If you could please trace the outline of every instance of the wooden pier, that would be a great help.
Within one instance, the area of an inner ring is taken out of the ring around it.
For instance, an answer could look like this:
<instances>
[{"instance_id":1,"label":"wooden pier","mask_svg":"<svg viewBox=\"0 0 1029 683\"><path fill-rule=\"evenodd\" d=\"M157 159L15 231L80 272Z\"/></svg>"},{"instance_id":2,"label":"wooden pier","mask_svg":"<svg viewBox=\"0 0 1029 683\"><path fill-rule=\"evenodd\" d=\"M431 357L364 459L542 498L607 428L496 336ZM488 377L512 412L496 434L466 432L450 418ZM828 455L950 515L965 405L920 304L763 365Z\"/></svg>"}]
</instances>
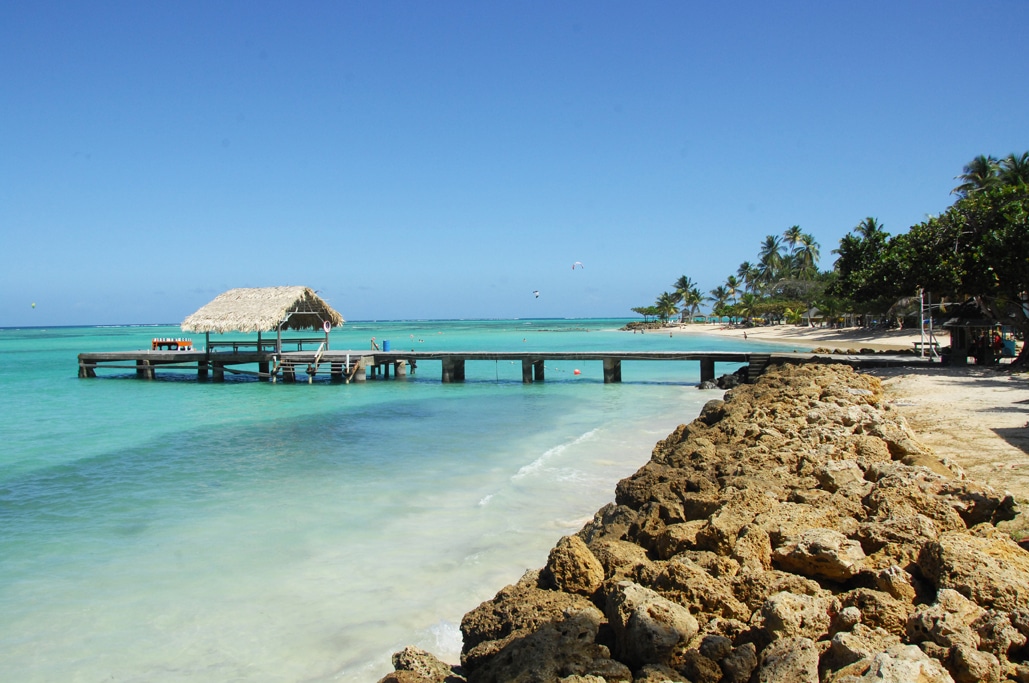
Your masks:
<instances>
[{"instance_id":1,"label":"wooden pier","mask_svg":"<svg viewBox=\"0 0 1029 683\"><path fill-rule=\"evenodd\" d=\"M699 363L701 381L715 380L717 364L747 364L747 381L754 381L770 363L819 361L848 363L857 367L892 365L925 365L925 360L912 356L817 356L813 354L698 351L560 351L538 352L467 351L463 352L375 351L300 350L277 353L257 347L247 351L241 343L222 351L179 351L151 350L83 353L78 355L78 375L83 378L96 377L96 370L134 370L137 378L154 379L158 371L194 371L198 380L224 381L226 373L254 377L260 380L290 382L305 378L310 382L319 377L345 383L403 377L427 361L439 361L441 383L452 383L465 381L465 367L468 362L491 361L521 362L522 382L527 384L545 380L545 370L548 363L573 361L602 362L604 383L622 382L622 362L627 361L683 361ZM240 367L257 365L257 371Z\"/></svg>"}]
</instances>

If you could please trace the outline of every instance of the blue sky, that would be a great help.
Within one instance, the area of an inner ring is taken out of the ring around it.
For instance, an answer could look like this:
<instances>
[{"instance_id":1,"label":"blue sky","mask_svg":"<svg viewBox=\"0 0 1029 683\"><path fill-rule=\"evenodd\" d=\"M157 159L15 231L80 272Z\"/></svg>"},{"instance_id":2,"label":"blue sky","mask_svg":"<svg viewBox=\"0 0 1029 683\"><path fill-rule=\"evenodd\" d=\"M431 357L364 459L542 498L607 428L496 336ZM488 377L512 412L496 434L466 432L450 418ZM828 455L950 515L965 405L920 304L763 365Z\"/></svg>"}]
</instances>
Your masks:
<instances>
[{"instance_id":1,"label":"blue sky","mask_svg":"<svg viewBox=\"0 0 1029 683\"><path fill-rule=\"evenodd\" d=\"M897 233L952 204L954 177L978 153L1000 156L1029 149L1029 60L1025 59L1026 2L511 2L43 2L0 2L0 319L0 326L178 322L219 293L233 287L296 284L314 287L349 319L633 316L630 307L649 304L684 273L709 291L757 253L761 239L797 224L820 242L824 269L841 237L866 216L875 216Z\"/></svg>"}]
</instances>

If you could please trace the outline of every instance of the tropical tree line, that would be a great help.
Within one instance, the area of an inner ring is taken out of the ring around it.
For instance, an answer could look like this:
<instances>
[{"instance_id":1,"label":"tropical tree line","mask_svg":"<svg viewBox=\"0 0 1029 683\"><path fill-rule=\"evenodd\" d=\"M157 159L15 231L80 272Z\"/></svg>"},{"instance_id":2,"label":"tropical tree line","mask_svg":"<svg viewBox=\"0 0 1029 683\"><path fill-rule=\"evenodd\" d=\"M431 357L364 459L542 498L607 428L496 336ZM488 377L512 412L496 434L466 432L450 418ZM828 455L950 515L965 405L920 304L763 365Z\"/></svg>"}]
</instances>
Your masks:
<instances>
[{"instance_id":1,"label":"tropical tree line","mask_svg":"<svg viewBox=\"0 0 1029 683\"><path fill-rule=\"evenodd\" d=\"M798 321L814 299L824 290L825 274L819 271L820 246L811 234L803 232L799 226L793 225L780 235L768 235L761 243L755 260L741 263L734 274L728 275L724 282L705 294L690 277L683 275L674 282L671 290L660 293L653 305L632 308L638 314L665 322L677 317L680 322L692 321L707 303L713 315L741 321L759 317L776 321Z\"/></svg>"},{"instance_id":2,"label":"tropical tree line","mask_svg":"<svg viewBox=\"0 0 1029 683\"><path fill-rule=\"evenodd\" d=\"M1013 327L1023 339L1029 330L1029 152L1000 158L982 155L970 161L956 178L961 183L952 190L957 199L943 214L931 217L900 234L890 235L876 217L865 218L840 240L832 268L819 271L820 248L812 236L794 225L779 235L765 236L754 260L741 263L736 272L705 295L689 277L682 276L650 306L632 309L646 318L692 320L705 302L713 314L739 322L759 317L772 322L800 322L811 308L832 320L847 313L883 321L904 308L898 304L925 294L946 307L973 301L983 315ZM1029 362L1026 344L1016 363Z\"/></svg>"}]
</instances>

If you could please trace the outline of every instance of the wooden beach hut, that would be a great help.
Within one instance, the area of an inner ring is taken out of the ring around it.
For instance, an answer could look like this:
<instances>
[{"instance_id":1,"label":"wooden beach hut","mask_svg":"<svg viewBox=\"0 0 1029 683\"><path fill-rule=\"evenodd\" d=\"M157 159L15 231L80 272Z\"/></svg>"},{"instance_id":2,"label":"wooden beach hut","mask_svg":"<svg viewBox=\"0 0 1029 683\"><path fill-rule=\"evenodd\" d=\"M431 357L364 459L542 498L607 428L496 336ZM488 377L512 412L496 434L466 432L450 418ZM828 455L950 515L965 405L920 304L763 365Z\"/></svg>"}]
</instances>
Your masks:
<instances>
[{"instance_id":1,"label":"wooden beach hut","mask_svg":"<svg viewBox=\"0 0 1029 683\"><path fill-rule=\"evenodd\" d=\"M230 332L258 333L257 349L261 350L261 333L274 331L276 335L275 352L282 353L282 330L308 330L325 331L327 341L330 328L343 325L345 321L342 315L316 294L311 288L300 286L279 286L273 287L232 289L220 295L185 319L180 326L184 332L205 332L207 344L205 348L210 349L210 333L223 334Z\"/></svg>"},{"instance_id":2,"label":"wooden beach hut","mask_svg":"<svg viewBox=\"0 0 1029 683\"><path fill-rule=\"evenodd\" d=\"M941 326L950 333L950 353L948 357L948 363L952 365L965 365L969 356L976 356L976 350L975 340L983 336L988 336L992 330L1001 327L1001 322L983 316L981 309L972 299L962 304L950 307L950 312L954 315Z\"/></svg>"}]
</instances>

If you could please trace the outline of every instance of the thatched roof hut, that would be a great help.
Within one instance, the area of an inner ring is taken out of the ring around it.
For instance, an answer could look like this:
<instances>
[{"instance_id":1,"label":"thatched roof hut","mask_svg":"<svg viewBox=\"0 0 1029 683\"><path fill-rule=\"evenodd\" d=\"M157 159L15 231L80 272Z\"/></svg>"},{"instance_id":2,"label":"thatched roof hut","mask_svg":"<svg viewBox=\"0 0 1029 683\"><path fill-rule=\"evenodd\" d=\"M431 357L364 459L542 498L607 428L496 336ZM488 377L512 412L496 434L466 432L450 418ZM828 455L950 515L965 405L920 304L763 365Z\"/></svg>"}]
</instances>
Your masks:
<instances>
[{"instance_id":1,"label":"thatched roof hut","mask_svg":"<svg viewBox=\"0 0 1029 683\"><path fill-rule=\"evenodd\" d=\"M327 320L333 327L341 325L345 322L341 314L332 308L310 288L299 286L280 286L274 287L232 289L220 295L184 320L181 325L182 330L187 332L224 333L232 331L243 332L255 332L310 329L320 331Z\"/></svg>"}]
</instances>

